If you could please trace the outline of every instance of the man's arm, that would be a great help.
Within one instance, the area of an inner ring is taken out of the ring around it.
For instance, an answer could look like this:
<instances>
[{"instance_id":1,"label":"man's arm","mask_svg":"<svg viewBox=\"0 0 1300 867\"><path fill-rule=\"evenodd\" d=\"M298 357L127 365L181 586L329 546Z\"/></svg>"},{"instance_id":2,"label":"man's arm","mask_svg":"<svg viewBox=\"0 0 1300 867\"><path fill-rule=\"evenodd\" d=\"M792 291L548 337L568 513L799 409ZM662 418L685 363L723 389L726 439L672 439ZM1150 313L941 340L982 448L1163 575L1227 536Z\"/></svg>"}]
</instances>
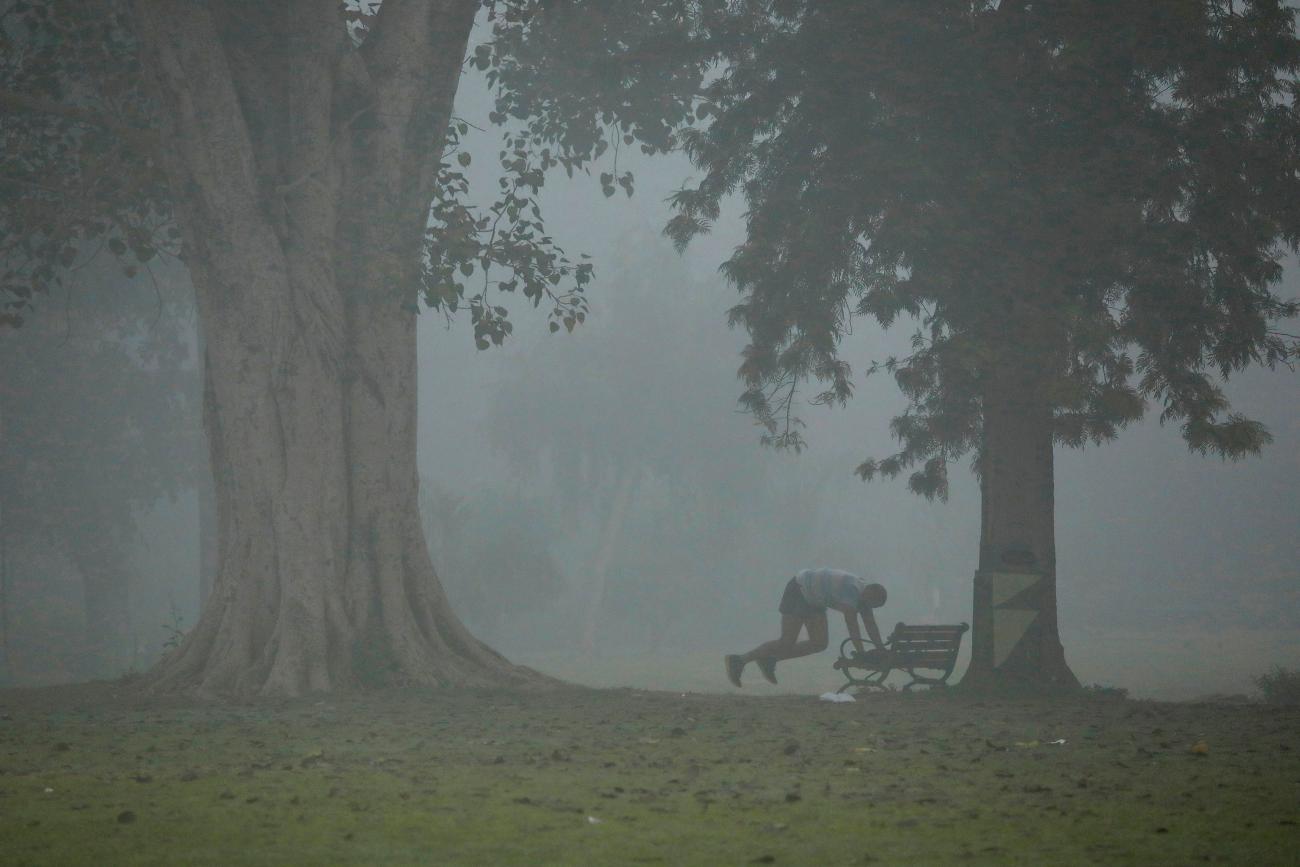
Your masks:
<instances>
[{"instance_id":1,"label":"man's arm","mask_svg":"<svg viewBox=\"0 0 1300 867\"><path fill-rule=\"evenodd\" d=\"M860 612L862 620L873 643L877 648L884 649L885 647L871 609L865 609ZM856 632L856 624L854 624L854 628L849 631Z\"/></svg>"},{"instance_id":2,"label":"man's arm","mask_svg":"<svg viewBox=\"0 0 1300 867\"><path fill-rule=\"evenodd\" d=\"M856 610L841 611L844 616L846 625L849 635L852 640L856 650L859 655L865 654L865 649L862 641L862 637L857 622L857 614ZM876 636L877 640L876 643L879 644L877 632ZM874 628L874 623L872 623L870 628Z\"/></svg>"}]
</instances>

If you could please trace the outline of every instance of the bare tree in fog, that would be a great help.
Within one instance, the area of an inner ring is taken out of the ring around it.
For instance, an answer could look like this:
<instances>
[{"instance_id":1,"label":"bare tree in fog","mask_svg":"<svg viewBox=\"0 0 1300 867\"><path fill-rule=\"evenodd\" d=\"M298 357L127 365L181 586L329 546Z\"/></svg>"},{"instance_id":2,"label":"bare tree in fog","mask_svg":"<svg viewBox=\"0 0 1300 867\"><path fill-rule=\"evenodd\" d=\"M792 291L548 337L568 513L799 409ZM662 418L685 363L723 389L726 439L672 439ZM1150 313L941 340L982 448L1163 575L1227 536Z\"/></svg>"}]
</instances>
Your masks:
<instances>
[{"instance_id":1,"label":"bare tree in fog","mask_svg":"<svg viewBox=\"0 0 1300 867\"><path fill-rule=\"evenodd\" d=\"M681 263L651 258L657 238L625 237L626 254L606 267L602 281L608 301L595 322L569 345L539 346L514 377L495 392L485 426L488 439L519 475L545 479L568 530L569 548L581 550L572 559L572 594L578 609L575 642L588 652L595 647L598 628L609 604L611 575L617 559L638 546L628 533L635 525L637 538L649 535L662 545L669 536L637 524L637 515L650 507L662 512L655 520L662 531L676 516L703 529L711 546L726 545L744 514L733 507L746 498L739 488L748 484L753 495L763 478L747 478L743 445L734 428L719 424L719 405L728 398L728 387L711 373L732 368L729 346L697 297L709 289L694 283ZM662 572L644 575L644 583L658 585L642 601L705 581L708 575L694 574L706 560L697 546L682 544L693 538L689 526L676 526L675 546L689 553L676 564L666 552L658 565ZM666 491L667 503L654 501L658 490ZM655 625L661 629L669 625L661 615Z\"/></svg>"},{"instance_id":2,"label":"bare tree in fog","mask_svg":"<svg viewBox=\"0 0 1300 867\"><path fill-rule=\"evenodd\" d=\"M421 480L421 513L433 563L458 614L484 639L497 642L518 625L516 618L527 619L564 592L564 572L554 552L559 539L572 530L560 515L555 515L539 497L516 492L512 496L492 487L468 493L456 493L427 478Z\"/></svg>"},{"instance_id":3,"label":"bare tree in fog","mask_svg":"<svg viewBox=\"0 0 1300 867\"><path fill-rule=\"evenodd\" d=\"M130 557L137 545L137 516L164 497L172 497L191 484L197 457L197 380L183 331L177 330L174 310L160 323L155 319L153 290L120 278L103 281L115 287L70 300L68 310L48 306L28 316L22 328L0 332L0 368L6 372L0 390L0 489L3 493L0 526L5 554L7 628L20 630L26 644L60 644L60 624L14 623L14 607L47 607L61 591L50 579L62 558L74 569L81 586L82 633L76 673L93 678L118 674L131 661L132 627L129 616ZM40 602L18 598L14 585L18 573L45 575L43 582L25 581L26 593ZM13 671L13 676L40 676L44 671ZM29 645L24 656L36 655Z\"/></svg>"}]
</instances>

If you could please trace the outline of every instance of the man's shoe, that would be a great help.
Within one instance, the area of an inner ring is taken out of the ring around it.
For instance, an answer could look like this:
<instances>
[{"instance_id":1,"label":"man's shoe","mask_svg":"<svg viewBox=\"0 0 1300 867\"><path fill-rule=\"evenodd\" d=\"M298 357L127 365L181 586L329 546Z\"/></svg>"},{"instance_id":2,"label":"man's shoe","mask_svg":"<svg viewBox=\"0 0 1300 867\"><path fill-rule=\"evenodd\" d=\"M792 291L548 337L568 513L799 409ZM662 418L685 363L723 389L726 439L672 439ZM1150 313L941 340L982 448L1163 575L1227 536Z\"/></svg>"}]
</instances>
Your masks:
<instances>
[{"instance_id":1,"label":"man's shoe","mask_svg":"<svg viewBox=\"0 0 1300 867\"><path fill-rule=\"evenodd\" d=\"M756 663L765 679L770 683L774 684L778 683L775 673L775 668L778 660L774 658L769 657L756 659Z\"/></svg>"},{"instance_id":2,"label":"man's shoe","mask_svg":"<svg viewBox=\"0 0 1300 867\"><path fill-rule=\"evenodd\" d=\"M742 687L741 676L745 663L739 655L727 655L723 657L728 679L737 687Z\"/></svg>"}]
</instances>

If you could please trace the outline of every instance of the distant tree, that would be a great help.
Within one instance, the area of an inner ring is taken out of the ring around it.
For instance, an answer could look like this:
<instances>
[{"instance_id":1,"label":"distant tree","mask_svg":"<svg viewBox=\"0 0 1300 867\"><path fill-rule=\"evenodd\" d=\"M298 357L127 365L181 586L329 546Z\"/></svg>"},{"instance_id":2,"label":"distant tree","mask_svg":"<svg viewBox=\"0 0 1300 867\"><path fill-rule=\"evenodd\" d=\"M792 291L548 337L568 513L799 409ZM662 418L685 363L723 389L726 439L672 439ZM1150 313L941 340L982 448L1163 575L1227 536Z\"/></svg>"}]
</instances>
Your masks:
<instances>
[{"instance_id":1,"label":"distant tree","mask_svg":"<svg viewBox=\"0 0 1300 867\"><path fill-rule=\"evenodd\" d=\"M98 676L121 671L130 642L128 584L131 555L137 547L136 518L163 496L174 496L194 481L198 397L191 342L194 309L188 283L174 268L157 270L160 262L177 254L179 233L169 221L163 178L150 164L145 132L128 124L145 106L119 5L70 2L10 2L0 14L0 135L5 159L0 164L0 354L6 374L0 390L0 462L6 496L1 532L15 564L39 547L66 558L81 575L86 645L80 656L82 674Z\"/></svg>"},{"instance_id":2,"label":"distant tree","mask_svg":"<svg viewBox=\"0 0 1300 867\"><path fill-rule=\"evenodd\" d=\"M562 518L535 497L518 496L506 497L495 490L482 490L467 494L456 494L427 479L421 479L421 513L433 561L460 616L490 640L501 638L512 617L527 616L555 599L563 590L564 575L553 551L565 530Z\"/></svg>"},{"instance_id":3,"label":"distant tree","mask_svg":"<svg viewBox=\"0 0 1300 867\"><path fill-rule=\"evenodd\" d=\"M30 312L22 328L0 330L0 484L0 546L10 569L52 560L47 554L61 555L77 571L83 593L78 607L84 615L79 673L98 677L119 674L129 662L132 642L129 593L131 561L138 544L137 518L145 511L191 487L198 456L198 377L178 311L157 309L153 288L118 277L99 278L97 292L70 296L71 286L57 291L54 298L64 303ZM183 306L185 298L167 292L166 308ZM6 607L18 601L6 593Z\"/></svg>"},{"instance_id":4,"label":"distant tree","mask_svg":"<svg viewBox=\"0 0 1300 867\"><path fill-rule=\"evenodd\" d=\"M1161 422L1178 423L1190 449L1231 459L1255 453L1271 439L1262 425L1231 411L1219 383L1248 365L1276 366L1294 359L1297 339L1277 326L1299 309L1276 293L1284 252L1300 243L1300 121L1295 10L1280 0L1210 0L1127 3L1098 2L796 2L774 0L737 6L724 64L702 92L709 125L683 133L683 145L704 176L678 194L669 233L682 245L707 228L732 193L745 199L748 236L723 268L743 297L731 315L752 337L741 370L748 404L777 446L800 448L796 387L809 379L820 384L816 403L843 403L852 395L854 374L836 350L854 316L870 316L886 327L909 315L919 320L910 355L873 366L893 374L910 405L891 425L902 449L857 470L865 478L910 472L909 487L927 497L946 496L950 461L971 453L984 498L970 683L1075 684L1057 633L1053 449L1107 441L1156 404ZM995 604L1013 611L995 641Z\"/></svg>"},{"instance_id":5,"label":"distant tree","mask_svg":"<svg viewBox=\"0 0 1300 867\"><path fill-rule=\"evenodd\" d=\"M709 374L729 368L729 351L695 297L704 292L680 263L666 262L652 254L660 239L629 234L620 245L626 252L608 265L604 282L608 302L598 310L598 320L563 345L541 345L494 394L485 425L487 439L520 477L540 481L543 490L555 493L556 509L572 525L565 537L573 571L571 592L577 600L576 644L592 651L609 597L613 571L634 543L627 536L654 490L662 490L668 502L658 504L652 545L681 547L693 538L686 523L708 528L715 547L743 524L744 516L734 504L761 490L763 478L749 478L745 458L746 435L717 422L718 404L727 400L727 382ZM703 582L695 547L674 563L669 551L661 551L656 565L675 572L646 578L660 583Z\"/></svg>"}]
</instances>

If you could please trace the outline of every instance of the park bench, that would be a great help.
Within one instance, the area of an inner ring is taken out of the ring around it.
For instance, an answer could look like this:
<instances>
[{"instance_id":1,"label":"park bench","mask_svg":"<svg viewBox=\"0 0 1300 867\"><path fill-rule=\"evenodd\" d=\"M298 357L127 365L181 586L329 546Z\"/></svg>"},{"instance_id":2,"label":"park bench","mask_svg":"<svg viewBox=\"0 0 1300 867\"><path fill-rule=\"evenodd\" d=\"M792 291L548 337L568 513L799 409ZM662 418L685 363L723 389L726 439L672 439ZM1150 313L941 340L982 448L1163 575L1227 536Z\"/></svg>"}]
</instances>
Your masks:
<instances>
[{"instance_id":1,"label":"park bench","mask_svg":"<svg viewBox=\"0 0 1300 867\"><path fill-rule=\"evenodd\" d=\"M885 649L871 648L861 655L854 650L851 637L840 645L840 655L833 666L844 673L848 681L836 691L842 692L853 687L865 689L884 689L883 681L894 670L904 671L913 679L902 688L909 689L919 684L934 687L944 687L956 664L962 637L968 630L968 624L914 625L898 623L885 643ZM926 675L918 673L918 669L940 673Z\"/></svg>"}]
</instances>

